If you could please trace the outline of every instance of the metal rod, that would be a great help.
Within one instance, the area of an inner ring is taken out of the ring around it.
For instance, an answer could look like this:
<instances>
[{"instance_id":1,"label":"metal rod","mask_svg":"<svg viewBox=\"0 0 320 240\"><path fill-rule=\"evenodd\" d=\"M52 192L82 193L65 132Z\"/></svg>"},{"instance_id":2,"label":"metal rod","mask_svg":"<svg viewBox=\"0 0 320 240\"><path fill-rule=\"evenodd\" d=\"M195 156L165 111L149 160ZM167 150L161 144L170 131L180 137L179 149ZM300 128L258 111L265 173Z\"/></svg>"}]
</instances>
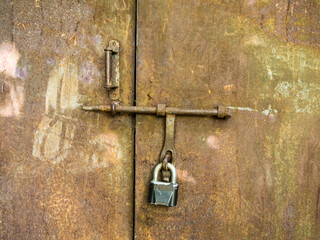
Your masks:
<instances>
[{"instance_id":1,"label":"metal rod","mask_svg":"<svg viewBox=\"0 0 320 240\"><path fill-rule=\"evenodd\" d=\"M205 110L207 109L185 109L175 108L167 107L166 110L166 114L182 115L199 116L217 116L218 112L217 109Z\"/></svg>"},{"instance_id":2,"label":"metal rod","mask_svg":"<svg viewBox=\"0 0 320 240\"><path fill-rule=\"evenodd\" d=\"M186 109L178 108L166 107L165 110L165 114L183 115L196 116L218 116L219 112L219 117L223 118L224 117L229 116L228 112L222 113L217 111L219 110L217 109ZM120 113L126 113L147 114L157 114L157 107L153 107L133 106L125 106L117 105L115 108L115 112ZM105 106L83 106L82 108L83 110L92 111L102 111L111 112L112 110L111 105L107 105Z\"/></svg>"},{"instance_id":3,"label":"metal rod","mask_svg":"<svg viewBox=\"0 0 320 240\"><path fill-rule=\"evenodd\" d=\"M105 86L108 90L112 89L111 79L112 69L112 51L110 50L105 50L105 68Z\"/></svg>"}]
</instances>

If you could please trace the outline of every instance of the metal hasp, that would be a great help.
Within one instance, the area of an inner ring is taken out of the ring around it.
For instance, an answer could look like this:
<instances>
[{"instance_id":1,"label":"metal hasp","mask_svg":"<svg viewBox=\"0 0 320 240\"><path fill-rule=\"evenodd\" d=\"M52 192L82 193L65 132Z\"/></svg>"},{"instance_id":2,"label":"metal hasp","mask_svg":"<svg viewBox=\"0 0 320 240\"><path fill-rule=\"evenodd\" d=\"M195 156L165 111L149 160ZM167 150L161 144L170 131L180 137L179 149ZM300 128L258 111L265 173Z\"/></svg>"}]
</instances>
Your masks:
<instances>
[{"instance_id":1,"label":"metal hasp","mask_svg":"<svg viewBox=\"0 0 320 240\"><path fill-rule=\"evenodd\" d=\"M150 186L149 202L154 205L171 206L176 206L177 202L178 185L176 182L177 175L174 165L176 161L176 154L174 146L175 137L175 119L176 115L195 116L213 116L219 118L225 118L230 117L228 110L222 106L218 106L211 109L188 109L168 107L164 104L158 104L157 107L133 106L120 106L120 84L119 61L119 57L120 47L119 42L115 40L111 40L108 47L105 51L106 62L105 63L105 86L109 93L109 97L111 100L111 104L103 106L82 106L82 109L88 111L99 111L110 112L113 117L118 113L147 114L152 114L161 117L166 116L166 121L165 138L162 150L159 157L159 162L154 171L154 176ZM158 181L158 173L162 170L162 181Z\"/></svg>"},{"instance_id":2,"label":"metal hasp","mask_svg":"<svg viewBox=\"0 0 320 240\"><path fill-rule=\"evenodd\" d=\"M170 178L170 171L168 171L168 164L175 164L176 155L175 146L174 148L175 136L175 115L171 114L167 114L166 117L165 137L163 146L159 159L162 163L162 180L165 182L169 182Z\"/></svg>"}]
</instances>

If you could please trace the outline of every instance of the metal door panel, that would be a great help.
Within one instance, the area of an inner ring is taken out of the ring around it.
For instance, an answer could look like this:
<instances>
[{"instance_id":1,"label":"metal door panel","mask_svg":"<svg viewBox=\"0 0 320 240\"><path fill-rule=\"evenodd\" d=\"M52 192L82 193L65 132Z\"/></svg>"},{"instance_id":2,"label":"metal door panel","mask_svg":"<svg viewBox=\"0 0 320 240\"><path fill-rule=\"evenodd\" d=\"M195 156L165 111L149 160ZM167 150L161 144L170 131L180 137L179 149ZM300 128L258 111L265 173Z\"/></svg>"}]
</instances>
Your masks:
<instances>
[{"instance_id":1,"label":"metal door panel","mask_svg":"<svg viewBox=\"0 0 320 240\"><path fill-rule=\"evenodd\" d=\"M137 105L154 106L161 103L174 107L211 108L216 104L225 104L232 112L232 117L226 121L207 118L177 116L176 122L176 166L178 174L179 196L177 207L169 208L154 206L147 203L149 186L153 169L159 161L164 135L164 119L151 116L137 116L136 135L136 192L135 235L138 239L319 239L319 98L319 31L317 23L319 19L319 4L315 1L239 1L197 0L193 1L173 0L154 1L140 0L138 4L137 87Z\"/></svg>"},{"instance_id":2,"label":"metal door panel","mask_svg":"<svg viewBox=\"0 0 320 240\"><path fill-rule=\"evenodd\" d=\"M104 86L104 49L112 38L119 40L123 46L128 46L121 51L121 77L127 80L122 83L122 102L132 104L132 94L134 55L134 2L125 0L105 1L77 1L15 0L13 1L1 1L0 56L0 130L1 140L0 154L1 158L0 217L0 239L130 239L132 235L132 172L133 146L132 121L130 116L120 116L112 119L108 114L88 113L81 110L81 104L101 104L109 101Z\"/></svg>"}]
</instances>

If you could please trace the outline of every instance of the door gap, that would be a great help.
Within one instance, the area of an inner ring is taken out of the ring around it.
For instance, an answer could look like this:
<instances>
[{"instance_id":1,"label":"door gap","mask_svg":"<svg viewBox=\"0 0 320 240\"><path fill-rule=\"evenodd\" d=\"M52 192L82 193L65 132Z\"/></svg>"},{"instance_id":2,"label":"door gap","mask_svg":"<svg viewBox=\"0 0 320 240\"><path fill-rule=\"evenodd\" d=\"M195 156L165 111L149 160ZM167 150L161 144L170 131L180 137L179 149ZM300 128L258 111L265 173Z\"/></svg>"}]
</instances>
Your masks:
<instances>
[{"instance_id":1,"label":"door gap","mask_svg":"<svg viewBox=\"0 0 320 240\"><path fill-rule=\"evenodd\" d=\"M132 217L133 215L132 224L133 224L132 229L132 239L134 240L136 231L135 229L136 207L136 114L133 114L132 118L133 132L133 184L133 212ZM138 42L137 35L137 30L138 25L137 21L138 17L137 18L138 10L138 0L136 0L135 3L135 8L134 12L135 16L134 23L134 68L133 87L134 91L133 92L133 106L136 106L137 96L137 40Z\"/></svg>"}]
</instances>

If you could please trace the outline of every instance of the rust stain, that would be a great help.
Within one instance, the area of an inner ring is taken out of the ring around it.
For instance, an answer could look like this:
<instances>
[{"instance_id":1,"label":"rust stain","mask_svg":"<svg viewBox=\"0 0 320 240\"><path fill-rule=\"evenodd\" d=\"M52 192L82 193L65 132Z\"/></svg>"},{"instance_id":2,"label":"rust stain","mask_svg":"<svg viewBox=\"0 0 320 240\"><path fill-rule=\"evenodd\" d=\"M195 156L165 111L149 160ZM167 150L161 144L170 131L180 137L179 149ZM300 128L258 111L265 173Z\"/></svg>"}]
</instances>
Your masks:
<instances>
[{"instance_id":1,"label":"rust stain","mask_svg":"<svg viewBox=\"0 0 320 240\"><path fill-rule=\"evenodd\" d=\"M132 152L133 142L131 117L123 116L112 119L106 115L84 113L79 106L86 103L102 104L109 100L103 87L104 49L112 38L118 39L123 46L132 46L134 41L134 2L125 0L117 1L72 1L59 2L31 1L24 1L9 3L1 2L0 15L3 19L0 31L0 139L0 182L0 239L132 239ZM133 48L125 47L121 53L121 75L124 79L122 97L124 103L132 103ZM105 19L113 20L104 23Z\"/></svg>"},{"instance_id":2,"label":"rust stain","mask_svg":"<svg viewBox=\"0 0 320 240\"><path fill-rule=\"evenodd\" d=\"M155 106L160 103L179 107L208 108L222 103L235 114L230 120L223 122L207 118L177 117L176 141L178 181L180 185L178 208L167 209L150 206L147 202L148 189L153 169L157 162L163 139L163 120L155 117L137 116L136 137L136 239L316 239L320 238L319 225L319 99L319 1L287 0L203 1L164 0L156 2L138 1L137 104L145 106ZM109 101L102 86L103 50L110 39L118 39L124 47L121 53L122 99L125 106L132 103L134 24L134 2L123 0L109 1L22 1L11 4L1 3L0 14L5 19L0 30L0 124L1 128L0 161L0 238L8 239L132 239L132 190L133 158L132 119L126 115L110 118L107 114L85 113L78 108L79 104L97 105Z\"/></svg>"},{"instance_id":3,"label":"rust stain","mask_svg":"<svg viewBox=\"0 0 320 240\"><path fill-rule=\"evenodd\" d=\"M177 117L176 131L177 171L187 171L195 180L196 184L186 181L181 175L178 207L173 209L161 209L147 205L147 189L153 168L157 162L157 148L161 148L162 130L158 119L138 117L137 134L137 199L136 214L137 238L148 239L160 238L185 239L319 239L319 217L318 201L319 177L317 173L319 153L316 149L319 136L314 132L319 120L319 83L319 33L317 25L320 16L318 1L287 1L252 0L244 1L174 1L168 0L154 4L146 1L138 2L138 37L139 43L137 96L139 105L155 105L159 103L184 107L208 107L222 103L233 112L232 118L226 122L220 122L210 119L188 118Z\"/></svg>"}]
</instances>

